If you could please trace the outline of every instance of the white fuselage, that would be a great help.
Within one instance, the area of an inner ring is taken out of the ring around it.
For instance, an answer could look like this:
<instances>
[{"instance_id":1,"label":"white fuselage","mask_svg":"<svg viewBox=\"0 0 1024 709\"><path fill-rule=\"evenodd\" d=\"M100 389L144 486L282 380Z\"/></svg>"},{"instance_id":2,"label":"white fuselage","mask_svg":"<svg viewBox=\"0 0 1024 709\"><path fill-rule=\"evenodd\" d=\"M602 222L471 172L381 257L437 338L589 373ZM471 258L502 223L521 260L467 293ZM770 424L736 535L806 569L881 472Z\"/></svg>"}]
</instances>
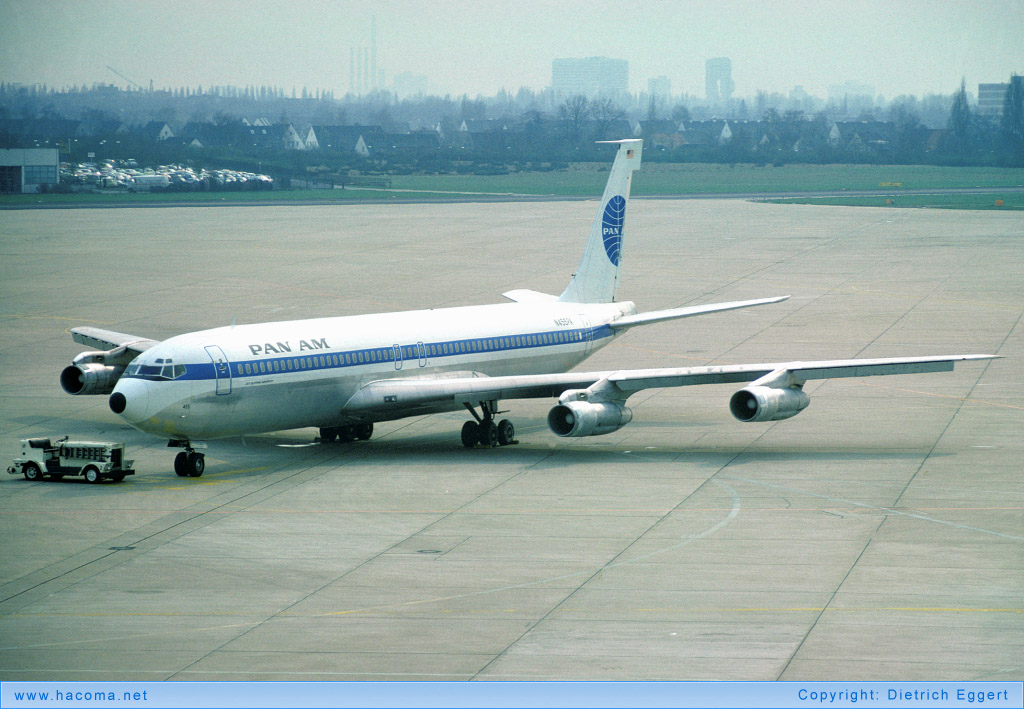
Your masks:
<instances>
[{"instance_id":1,"label":"white fuselage","mask_svg":"<svg viewBox=\"0 0 1024 709\"><path fill-rule=\"evenodd\" d=\"M322 427L396 419L411 415L463 408L462 404L442 403L411 409L386 402L373 406L346 406L361 387L379 380L455 376L494 376L566 372L615 338L608 322L636 312L633 303L583 304L552 301L502 304L258 324L199 331L168 339L137 357L113 390L126 398L122 417L139 430L172 439L198 440L311 426Z\"/></svg>"}]
</instances>

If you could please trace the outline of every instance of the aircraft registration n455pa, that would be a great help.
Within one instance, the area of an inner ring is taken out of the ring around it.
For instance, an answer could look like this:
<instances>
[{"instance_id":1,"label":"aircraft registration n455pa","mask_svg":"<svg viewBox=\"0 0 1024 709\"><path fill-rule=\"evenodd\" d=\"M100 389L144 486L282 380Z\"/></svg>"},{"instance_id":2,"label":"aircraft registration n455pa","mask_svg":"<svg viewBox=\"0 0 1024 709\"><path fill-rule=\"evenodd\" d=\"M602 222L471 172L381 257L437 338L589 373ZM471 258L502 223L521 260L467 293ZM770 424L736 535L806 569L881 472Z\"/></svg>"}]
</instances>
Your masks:
<instances>
[{"instance_id":1,"label":"aircraft registration n455pa","mask_svg":"<svg viewBox=\"0 0 1024 709\"><path fill-rule=\"evenodd\" d=\"M735 417L744 422L776 421L794 416L810 403L803 386L810 379L950 371L958 361L992 359L993 355L977 354L598 371L571 371L586 358L635 326L779 302L787 296L682 307L638 314L632 301L616 301L632 172L641 166L642 140L616 140L617 153L578 268L562 294L557 296L524 289L503 293L510 303L221 327L180 335L162 342L90 327L71 328L74 341L97 349L79 354L60 376L67 393L108 395L111 410L137 429L169 439L169 445L184 449L175 458L175 471L182 476L201 476L206 462L196 447L203 440L304 427L318 427L322 441L369 439L375 422L466 408L471 416L461 428L463 445L507 445L515 439L511 421L494 419L502 399L557 398L546 419L554 435L574 437L608 434L633 420L627 397L642 389L724 383L743 384L727 404Z\"/></svg>"}]
</instances>

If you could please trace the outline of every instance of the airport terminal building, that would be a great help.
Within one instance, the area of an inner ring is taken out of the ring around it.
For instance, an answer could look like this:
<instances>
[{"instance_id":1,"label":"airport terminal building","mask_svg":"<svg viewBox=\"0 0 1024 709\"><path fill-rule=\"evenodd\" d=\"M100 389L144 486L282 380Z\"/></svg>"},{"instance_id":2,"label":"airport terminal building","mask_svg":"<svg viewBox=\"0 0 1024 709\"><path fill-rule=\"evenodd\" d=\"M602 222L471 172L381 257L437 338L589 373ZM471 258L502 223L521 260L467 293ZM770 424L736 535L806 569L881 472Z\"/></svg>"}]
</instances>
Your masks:
<instances>
[{"instance_id":1,"label":"airport terminal building","mask_svg":"<svg viewBox=\"0 0 1024 709\"><path fill-rule=\"evenodd\" d=\"M59 181L59 158L57 149L47 148L35 148L31 149L0 149L0 193L36 193L41 185L56 185Z\"/></svg>"}]
</instances>

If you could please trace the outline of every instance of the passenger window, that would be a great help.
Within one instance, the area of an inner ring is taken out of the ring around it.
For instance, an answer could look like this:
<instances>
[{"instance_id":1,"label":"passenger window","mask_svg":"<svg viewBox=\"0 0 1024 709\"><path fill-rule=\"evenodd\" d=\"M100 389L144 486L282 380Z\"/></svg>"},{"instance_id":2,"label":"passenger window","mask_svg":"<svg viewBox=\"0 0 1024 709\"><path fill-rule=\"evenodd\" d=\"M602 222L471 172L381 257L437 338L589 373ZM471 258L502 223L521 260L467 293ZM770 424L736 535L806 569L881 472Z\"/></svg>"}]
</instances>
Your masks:
<instances>
[{"instance_id":1,"label":"passenger window","mask_svg":"<svg viewBox=\"0 0 1024 709\"><path fill-rule=\"evenodd\" d=\"M247 363L245 366L245 373L247 374L251 374L251 365Z\"/></svg>"},{"instance_id":2,"label":"passenger window","mask_svg":"<svg viewBox=\"0 0 1024 709\"><path fill-rule=\"evenodd\" d=\"M265 370L265 364L262 360L260 363L259 361L259 372L264 374Z\"/></svg>"}]
</instances>

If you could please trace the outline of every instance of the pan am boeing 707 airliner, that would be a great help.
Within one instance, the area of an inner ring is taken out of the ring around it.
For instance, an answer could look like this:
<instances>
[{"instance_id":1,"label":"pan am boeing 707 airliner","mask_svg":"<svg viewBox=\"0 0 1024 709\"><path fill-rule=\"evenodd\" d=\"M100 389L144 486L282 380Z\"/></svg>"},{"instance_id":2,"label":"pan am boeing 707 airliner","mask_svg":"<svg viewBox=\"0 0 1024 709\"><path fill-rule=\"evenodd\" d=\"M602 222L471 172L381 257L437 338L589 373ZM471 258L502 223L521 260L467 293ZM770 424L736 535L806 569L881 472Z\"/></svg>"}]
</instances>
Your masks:
<instances>
[{"instance_id":1,"label":"pan am boeing 707 airliner","mask_svg":"<svg viewBox=\"0 0 1024 709\"><path fill-rule=\"evenodd\" d=\"M109 394L109 407L135 428L169 439L169 446L182 448L174 464L177 475L199 477L205 468L204 455L195 450L203 440L304 427L318 427L322 441L369 439L375 422L466 408L473 416L462 428L463 445L505 445L514 441L514 428L509 420L495 421L499 400L558 397L546 420L557 436L579 437L612 433L633 420L625 400L641 389L722 383L747 384L730 398L729 407L736 419L748 422L776 421L796 415L810 403L802 385L810 379L950 371L956 361L990 359L992 354L819 361L584 372L568 371L631 328L656 322L778 302L789 296L675 308L638 314L633 302L614 302L621 269L625 219L632 173L640 165L642 140L620 140L617 152L579 267L560 297L523 289L503 293L512 303L234 326L189 333L161 342L90 327L71 328L74 341L102 350L80 353L61 374L62 387L71 394Z\"/></svg>"}]
</instances>

